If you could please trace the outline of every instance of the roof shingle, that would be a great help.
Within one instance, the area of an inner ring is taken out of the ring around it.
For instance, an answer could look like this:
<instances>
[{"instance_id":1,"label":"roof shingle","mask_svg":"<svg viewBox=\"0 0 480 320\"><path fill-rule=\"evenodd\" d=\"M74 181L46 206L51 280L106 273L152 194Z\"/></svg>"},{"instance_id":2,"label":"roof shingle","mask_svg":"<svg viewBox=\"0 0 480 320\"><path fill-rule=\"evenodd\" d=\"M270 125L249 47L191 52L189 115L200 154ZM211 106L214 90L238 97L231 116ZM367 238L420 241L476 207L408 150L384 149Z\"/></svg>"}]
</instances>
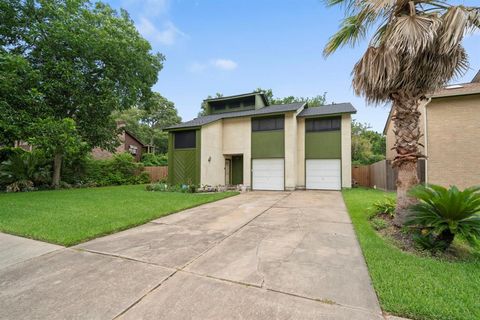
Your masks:
<instances>
[{"instance_id":1,"label":"roof shingle","mask_svg":"<svg viewBox=\"0 0 480 320\"><path fill-rule=\"evenodd\" d=\"M320 116L332 114L351 113L356 113L357 111L351 103L338 103L340 104L325 105L317 107L313 107L304 109L297 117L307 117Z\"/></svg>"}]
</instances>

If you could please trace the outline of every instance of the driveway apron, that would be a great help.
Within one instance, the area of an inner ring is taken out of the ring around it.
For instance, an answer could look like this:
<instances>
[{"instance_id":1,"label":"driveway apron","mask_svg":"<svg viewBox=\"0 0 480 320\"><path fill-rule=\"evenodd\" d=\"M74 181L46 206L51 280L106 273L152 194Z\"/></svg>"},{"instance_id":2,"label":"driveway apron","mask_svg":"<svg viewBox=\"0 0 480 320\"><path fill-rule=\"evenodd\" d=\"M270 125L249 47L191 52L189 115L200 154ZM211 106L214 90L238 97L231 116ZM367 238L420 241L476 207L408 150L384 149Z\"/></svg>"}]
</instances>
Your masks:
<instances>
[{"instance_id":1,"label":"driveway apron","mask_svg":"<svg viewBox=\"0 0 480 320\"><path fill-rule=\"evenodd\" d=\"M340 192L314 191L290 192L251 192L198 207L155 220L142 226L91 241L72 248L62 249L5 267L0 270L0 318L75 319L355 319L382 319L381 311L357 240Z\"/></svg>"}]
</instances>

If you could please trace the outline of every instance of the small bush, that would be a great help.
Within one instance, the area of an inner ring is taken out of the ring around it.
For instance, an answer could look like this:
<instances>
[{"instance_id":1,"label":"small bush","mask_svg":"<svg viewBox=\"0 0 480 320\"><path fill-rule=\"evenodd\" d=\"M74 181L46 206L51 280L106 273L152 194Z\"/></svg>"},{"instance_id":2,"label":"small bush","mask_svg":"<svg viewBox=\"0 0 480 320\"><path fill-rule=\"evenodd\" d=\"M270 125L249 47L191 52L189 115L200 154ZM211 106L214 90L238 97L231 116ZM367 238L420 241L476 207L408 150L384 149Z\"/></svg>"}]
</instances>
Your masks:
<instances>
[{"instance_id":1,"label":"small bush","mask_svg":"<svg viewBox=\"0 0 480 320\"><path fill-rule=\"evenodd\" d=\"M417 228L431 230L431 240L437 243L442 250L446 250L451 244L456 236L460 236L473 246L477 245L480 238L480 187L473 187L460 191L457 187L453 186L448 189L435 185L421 185L414 188L410 191L410 195L418 199L420 201L410 207L410 214L405 225Z\"/></svg>"},{"instance_id":2,"label":"small bush","mask_svg":"<svg viewBox=\"0 0 480 320\"><path fill-rule=\"evenodd\" d=\"M37 187L49 184L50 178L50 166L40 152L13 152L6 161L0 162L0 188L10 192L32 191Z\"/></svg>"},{"instance_id":3,"label":"small bush","mask_svg":"<svg viewBox=\"0 0 480 320\"><path fill-rule=\"evenodd\" d=\"M428 251L432 253L435 253L441 251L445 251L446 247L448 247L447 243L444 241L438 241L433 233L429 232L425 232L427 233L417 233L413 234L413 240L417 249L422 250Z\"/></svg>"},{"instance_id":4,"label":"small bush","mask_svg":"<svg viewBox=\"0 0 480 320\"><path fill-rule=\"evenodd\" d=\"M143 154L142 157L141 162L146 166L164 166L168 165L168 159L166 155L158 155L151 153L146 153L148 154Z\"/></svg>"},{"instance_id":5,"label":"small bush","mask_svg":"<svg viewBox=\"0 0 480 320\"><path fill-rule=\"evenodd\" d=\"M371 223L374 229L378 231L382 230L388 227L388 222L383 219L379 218L373 218L371 221Z\"/></svg>"},{"instance_id":6,"label":"small bush","mask_svg":"<svg viewBox=\"0 0 480 320\"><path fill-rule=\"evenodd\" d=\"M396 200L392 198L385 197L383 200L381 200L374 202L371 212L370 218L373 218L379 215L386 215L392 218L394 217L395 213L396 204Z\"/></svg>"}]
</instances>

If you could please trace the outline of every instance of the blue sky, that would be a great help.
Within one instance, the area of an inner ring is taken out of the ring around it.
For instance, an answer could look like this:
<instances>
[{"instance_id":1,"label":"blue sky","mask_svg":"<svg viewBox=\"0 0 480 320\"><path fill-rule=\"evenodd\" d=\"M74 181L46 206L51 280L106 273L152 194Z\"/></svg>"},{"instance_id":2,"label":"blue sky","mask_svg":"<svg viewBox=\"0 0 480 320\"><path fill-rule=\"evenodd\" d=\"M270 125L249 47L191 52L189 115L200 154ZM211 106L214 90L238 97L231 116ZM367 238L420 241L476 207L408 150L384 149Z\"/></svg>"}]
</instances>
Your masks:
<instances>
[{"instance_id":1,"label":"blue sky","mask_svg":"<svg viewBox=\"0 0 480 320\"><path fill-rule=\"evenodd\" d=\"M382 131L389 108L367 106L362 98L355 96L351 87L351 70L365 50L367 43L363 42L353 49L346 47L326 59L322 55L322 50L330 35L335 32L344 13L338 8L326 8L321 0L174 0L106 0L115 8L124 8L129 12L141 34L150 41L155 51L163 53L167 58L154 89L175 103L183 120L189 120L196 117L203 99L218 92L228 95L249 92L258 87L271 88L277 97L290 96L313 96L327 92L327 103L351 102L359 111L353 118L370 124L375 130ZM471 70L462 78L454 82L469 82L480 67L480 33L466 37L464 44L470 56ZM479 2L474 0L456 2L473 5Z\"/></svg>"}]
</instances>

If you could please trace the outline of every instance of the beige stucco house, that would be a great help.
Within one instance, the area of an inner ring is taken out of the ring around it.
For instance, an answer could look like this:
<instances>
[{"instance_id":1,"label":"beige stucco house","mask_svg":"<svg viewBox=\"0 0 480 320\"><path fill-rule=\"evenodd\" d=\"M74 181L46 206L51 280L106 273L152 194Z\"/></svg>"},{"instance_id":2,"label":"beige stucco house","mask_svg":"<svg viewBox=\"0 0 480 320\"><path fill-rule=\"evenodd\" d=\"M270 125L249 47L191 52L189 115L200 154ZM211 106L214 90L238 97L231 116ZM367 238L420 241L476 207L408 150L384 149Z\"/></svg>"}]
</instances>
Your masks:
<instances>
[{"instance_id":1,"label":"beige stucco house","mask_svg":"<svg viewBox=\"0 0 480 320\"><path fill-rule=\"evenodd\" d=\"M427 183L437 184L446 186L455 185L462 188L480 184L480 73L469 83L448 86L429 96L428 102L420 107L421 116L420 120L423 136L420 141L423 145L422 152L427 156L425 168L426 170L425 179ZM395 156L395 151L392 149L395 141L393 129L392 110L386 122L384 132L386 136L387 150L386 158L391 161Z\"/></svg>"},{"instance_id":2,"label":"beige stucco house","mask_svg":"<svg viewBox=\"0 0 480 320\"><path fill-rule=\"evenodd\" d=\"M336 190L351 187L351 114L357 112L350 103L336 104L310 108L307 103L298 103L279 105L269 105L264 95L259 92L205 100L207 107L207 115L166 129L169 133L169 179L171 184L190 183L204 185L242 185L249 189L260 190L327 189Z\"/></svg>"}]
</instances>

